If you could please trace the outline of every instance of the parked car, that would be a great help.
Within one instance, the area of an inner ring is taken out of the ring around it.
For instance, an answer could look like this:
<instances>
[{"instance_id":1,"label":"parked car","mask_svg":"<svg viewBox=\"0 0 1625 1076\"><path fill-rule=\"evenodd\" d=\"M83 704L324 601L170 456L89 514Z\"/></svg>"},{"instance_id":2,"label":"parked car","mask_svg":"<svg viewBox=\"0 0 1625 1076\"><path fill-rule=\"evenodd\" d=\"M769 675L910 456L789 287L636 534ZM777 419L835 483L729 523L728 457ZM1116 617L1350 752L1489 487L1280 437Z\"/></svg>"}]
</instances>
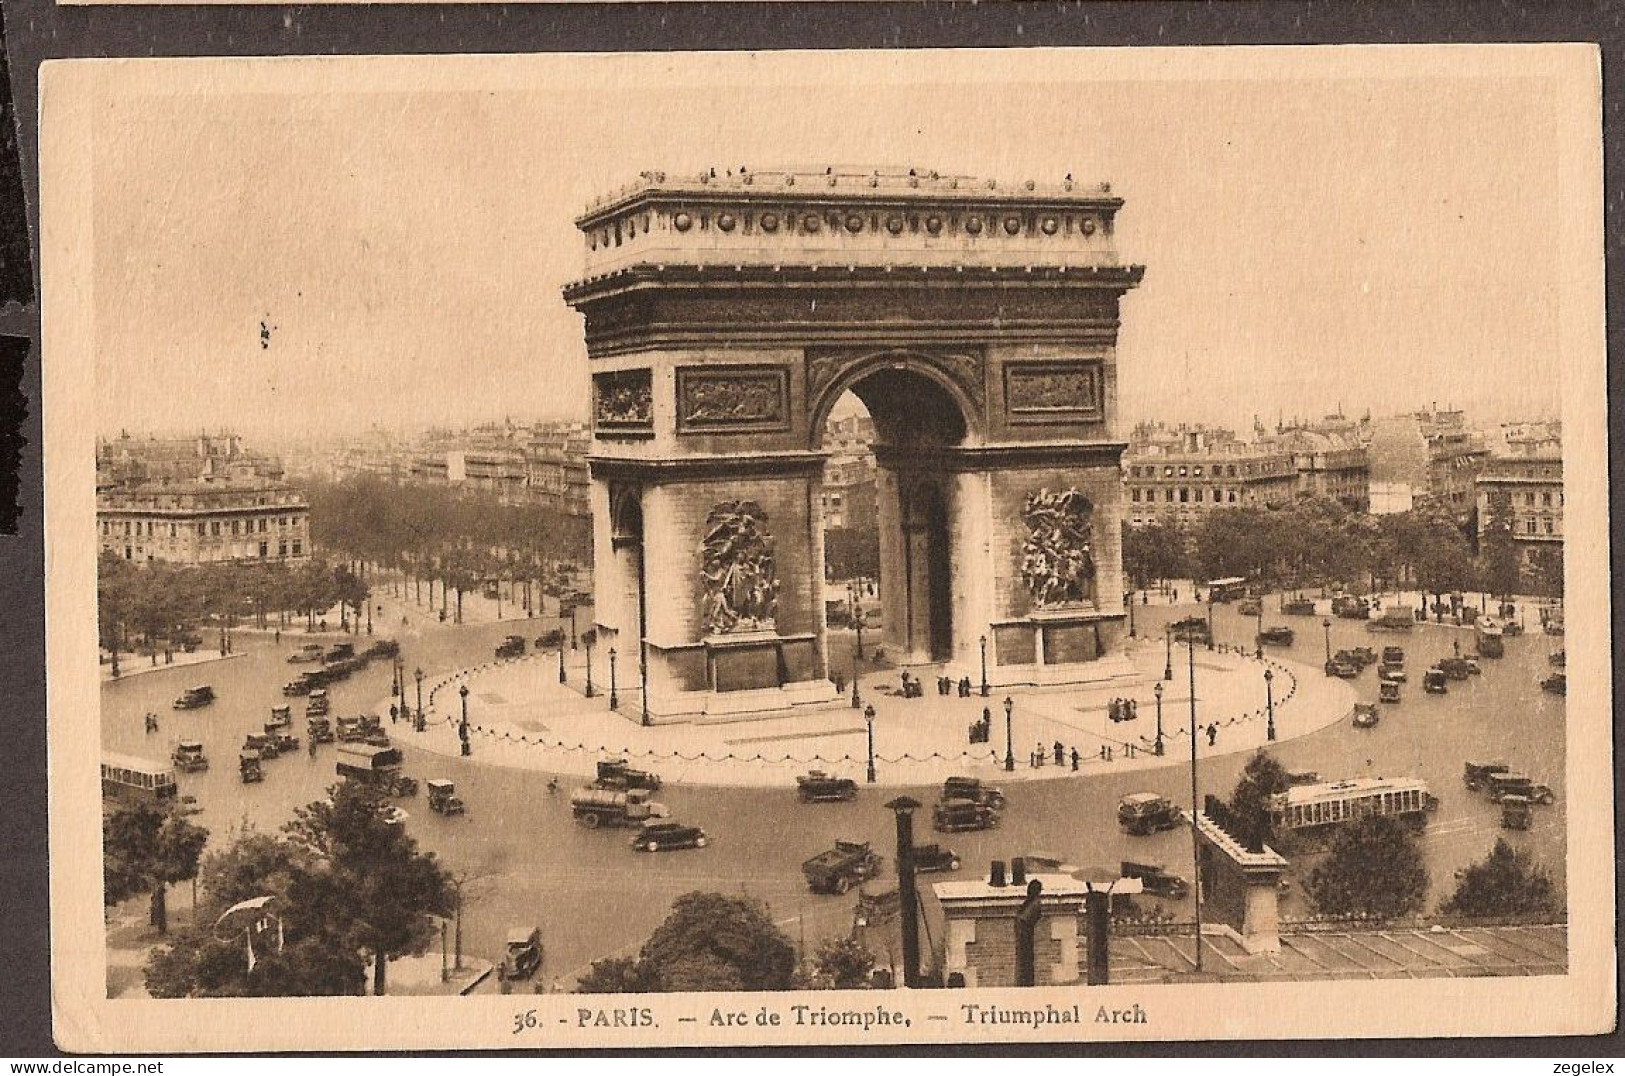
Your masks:
<instances>
[{"instance_id":1,"label":"parked car","mask_svg":"<svg viewBox=\"0 0 1625 1076\"><path fill-rule=\"evenodd\" d=\"M1330 661L1326 662L1324 667L1326 675L1346 679L1355 679L1360 675L1361 668L1357 663L1345 658L1335 657Z\"/></svg>"},{"instance_id":2,"label":"parked car","mask_svg":"<svg viewBox=\"0 0 1625 1076\"><path fill-rule=\"evenodd\" d=\"M1379 701L1385 703L1401 703L1401 688L1399 682L1392 680L1385 680L1379 683Z\"/></svg>"},{"instance_id":3,"label":"parked car","mask_svg":"<svg viewBox=\"0 0 1625 1076\"><path fill-rule=\"evenodd\" d=\"M813 892L842 894L848 891L851 887L879 874L884 866L881 857L871 849L869 843L838 839L833 847L805 861L801 868L810 888Z\"/></svg>"},{"instance_id":4,"label":"parked car","mask_svg":"<svg viewBox=\"0 0 1625 1076\"><path fill-rule=\"evenodd\" d=\"M639 851L652 852L670 849L691 848L704 848L708 842L706 834L700 827L669 821L645 824L631 842L633 848Z\"/></svg>"},{"instance_id":5,"label":"parked car","mask_svg":"<svg viewBox=\"0 0 1625 1076\"><path fill-rule=\"evenodd\" d=\"M298 750L301 742L299 738L283 731L283 727L274 723L267 722L264 726L264 733L266 740L274 745L278 754L287 754Z\"/></svg>"},{"instance_id":6,"label":"parked car","mask_svg":"<svg viewBox=\"0 0 1625 1076\"><path fill-rule=\"evenodd\" d=\"M312 688L311 682L301 678L285 683L282 688L282 696L290 698L308 695Z\"/></svg>"},{"instance_id":7,"label":"parked car","mask_svg":"<svg viewBox=\"0 0 1625 1076\"><path fill-rule=\"evenodd\" d=\"M1403 665L1406 659L1404 648L1397 646L1384 646L1381 657L1382 663L1389 665Z\"/></svg>"},{"instance_id":8,"label":"parked car","mask_svg":"<svg viewBox=\"0 0 1625 1076\"><path fill-rule=\"evenodd\" d=\"M1441 670L1450 680L1465 681L1470 676L1480 672L1476 662L1471 659L1462 657L1447 657L1441 659L1436 663L1435 667Z\"/></svg>"},{"instance_id":9,"label":"parked car","mask_svg":"<svg viewBox=\"0 0 1625 1076\"><path fill-rule=\"evenodd\" d=\"M340 642L329 647L324 656L323 660L329 664L355 657L355 647L353 643L347 642Z\"/></svg>"},{"instance_id":10,"label":"parked car","mask_svg":"<svg viewBox=\"0 0 1625 1076\"><path fill-rule=\"evenodd\" d=\"M1159 831L1176 828L1184 824L1184 816L1179 807L1162 795L1150 792L1137 792L1125 796L1120 800L1118 810L1118 822L1130 835L1143 836Z\"/></svg>"},{"instance_id":11,"label":"parked car","mask_svg":"<svg viewBox=\"0 0 1625 1076\"><path fill-rule=\"evenodd\" d=\"M208 770L209 766L203 745L199 740L180 740L172 752L172 762L175 768L182 772L203 772Z\"/></svg>"},{"instance_id":12,"label":"parked car","mask_svg":"<svg viewBox=\"0 0 1625 1076\"><path fill-rule=\"evenodd\" d=\"M1505 762L1477 762L1469 761L1464 764L1463 778L1466 789L1475 792L1484 788L1489 779L1493 776L1510 772L1510 768Z\"/></svg>"},{"instance_id":13,"label":"parked car","mask_svg":"<svg viewBox=\"0 0 1625 1076\"><path fill-rule=\"evenodd\" d=\"M1436 666L1425 671L1423 679L1423 689L1426 694L1446 694L1448 690L1446 673Z\"/></svg>"},{"instance_id":14,"label":"parked car","mask_svg":"<svg viewBox=\"0 0 1625 1076\"><path fill-rule=\"evenodd\" d=\"M997 827L1000 821L999 811L988 805L967 799L947 799L937 803L933 810L933 828L939 832L955 832L984 830Z\"/></svg>"},{"instance_id":15,"label":"parked car","mask_svg":"<svg viewBox=\"0 0 1625 1076\"><path fill-rule=\"evenodd\" d=\"M522 656L526 653L526 641L522 636L514 635L508 635L495 647L495 657L500 660Z\"/></svg>"},{"instance_id":16,"label":"parked car","mask_svg":"<svg viewBox=\"0 0 1625 1076\"><path fill-rule=\"evenodd\" d=\"M288 663L313 663L321 661L325 650L321 644L312 643L303 645L286 659Z\"/></svg>"},{"instance_id":17,"label":"parked car","mask_svg":"<svg viewBox=\"0 0 1625 1076\"><path fill-rule=\"evenodd\" d=\"M1293 643L1295 636L1294 630L1285 626L1272 626L1257 634L1256 641L1259 645L1289 646Z\"/></svg>"},{"instance_id":18,"label":"parked car","mask_svg":"<svg viewBox=\"0 0 1625 1076\"><path fill-rule=\"evenodd\" d=\"M1548 785L1534 782L1528 775L1510 772L1488 774L1483 786L1488 798L1496 803L1508 795L1517 795L1525 797L1532 803L1549 805L1555 802L1555 794Z\"/></svg>"},{"instance_id":19,"label":"parked car","mask_svg":"<svg viewBox=\"0 0 1625 1076\"><path fill-rule=\"evenodd\" d=\"M959 856L951 849L938 844L928 844L913 847L913 860L916 871L924 873L933 872L950 872L960 870L961 862Z\"/></svg>"},{"instance_id":20,"label":"parked car","mask_svg":"<svg viewBox=\"0 0 1625 1076\"><path fill-rule=\"evenodd\" d=\"M944 782L941 794L941 800L968 800L988 807L996 811L1002 811L1006 804L1006 797L1001 789L986 785L978 778L958 776L949 776Z\"/></svg>"},{"instance_id":21,"label":"parked car","mask_svg":"<svg viewBox=\"0 0 1625 1076\"><path fill-rule=\"evenodd\" d=\"M1353 619L1364 620L1369 618L1370 604L1366 599L1350 595L1343 595L1332 598L1331 609L1334 616L1345 619Z\"/></svg>"},{"instance_id":22,"label":"parked car","mask_svg":"<svg viewBox=\"0 0 1625 1076\"><path fill-rule=\"evenodd\" d=\"M506 980L527 979L533 976L540 967L543 955L542 936L539 928L512 928L508 933L501 963L503 976Z\"/></svg>"},{"instance_id":23,"label":"parked car","mask_svg":"<svg viewBox=\"0 0 1625 1076\"><path fill-rule=\"evenodd\" d=\"M325 689L315 689L310 692L305 711L307 717L328 715L331 707L330 697Z\"/></svg>"},{"instance_id":24,"label":"parked car","mask_svg":"<svg viewBox=\"0 0 1625 1076\"><path fill-rule=\"evenodd\" d=\"M336 742L331 719L325 716L314 716L307 719L307 736L310 742L320 744Z\"/></svg>"},{"instance_id":25,"label":"parked car","mask_svg":"<svg viewBox=\"0 0 1625 1076\"><path fill-rule=\"evenodd\" d=\"M657 774L631 768L627 759L601 760L596 765L596 778L593 787L623 790L639 788L653 791L661 788L661 779Z\"/></svg>"},{"instance_id":26,"label":"parked car","mask_svg":"<svg viewBox=\"0 0 1625 1076\"><path fill-rule=\"evenodd\" d=\"M244 749L239 756L239 771L241 783L256 783L263 780L263 774L261 758L258 752L250 749Z\"/></svg>"},{"instance_id":27,"label":"parked car","mask_svg":"<svg viewBox=\"0 0 1625 1076\"><path fill-rule=\"evenodd\" d=\"M1561 696L1566 696L1566 672L1558 671L1539 682L1540 686L1544 691Z\"/></svg>"},{"instance_id":28,"label":"parked car","mask_svg":"<svg viewBox=\"0 0 1625 1076\"><path fill-rule=\"evenodd\" d=\"M1353 721L1354 727L1363 729L1376 727L1380 719L1377 705L1370 703L1357 703L1354 708Z\"/></svg>"},{"instance_id":29,"label":"parked car","mask_svg":"<svg viewBox=\"0 0 1625 1076\"><path fill-rule=\"evenodd\" d=\"M1530 800L1526 796L1512 794L1504 797L1500 800L1501 812L1500 824L1504 828L1518 830L1527 830L1532 826L1533 812Z\"/></svg>"},{"instance_id":30,"label":"parked car","mask_svg":"<svg viewBox=\"0 0 1625 1076\"><path fill-rule=\"evenodd\" d=\"M1362 668L1377 663L1377 654L1372 648L1361 646L1338 651L1334 657L1343 658L1353 662Z\"/></svg>"},{"instance_id":31,"label":"parked car","mask_svg":"<svg viewBox=\"0 0 1625 1076\"><path fill-rule=\"evenodd\" d=\"M855 798L858 790L855 780L848 778L837 778L817 769L796 777L798 799L804 803L839 801L848 801Z\"/></svg>"},{"instance_id":32,"label":"parked car","mask_svg":"<svg viewBox=\"0 0 1625 1076\"><path fill-rule=\"evenodd\" d=\"M1384 663L1378 666L1378 680L1384 682L1402 683L1407 681L1407 674L1403 665Z\"/></svg>"},{"instance_id":33,"label":"parked car","mask_svg":"<svg viewBox=\"0 0 1625 1076\"><path fill-rule=\"evenodd\" d=\"M1123 878L1136 878L1142 882L1143 892L1158 897L1175 900L1182 899L1188 894L1189 884L1182 876L1168 872L1163 865L1128 861L1121 861L1120 873Z\"/></svg>"},{"instance_id":34,"label":"parked car","mask_svg":"<svg viewBox=\"0 0 1625 1076\"><path fill-rule=\"evenodd\" d=\"M373 643L363 652L363 656L368 659L379 658L392 658L398 655L401 649L399 642L392 639L379 639Z\"/></svg>"},{"instance_id":35,"label":"parked car","mask_svg":"<svg viewBox=\"0 0 1625 1076\"><path fill-rule=\"evenodd\" d=\"M262 733L245 735L243 751L248 752L254 752L261 760L274 760L281 754L276 737L267 736Z\"/></svg>"},{"instance_id":36,"label":"parked car","mask_svg":"<svg viewBox=\"0 0 1625 1076\"><path fill-rule=\"evenodd\" d=\"M1237 610L1239 615L1245 617L1256 617L1262 614L1262 601L1258 598L1245 598L1238 603Z\"/></svg>"},{"instance_id":37,"label":"parked car","mask_svg":"<svg viewBox=\"0 0 1625 1076\"><path fill-rule=\"evenodd\" d=\"M201 708L212 704L217 699L213 690L209 685L199 685L187 689L173 702L173 708L179 710L188 710Z\"/></svg>"},{"instance_id":38,"label":"parked car","mask_svg":"<svg viewBox=\"0 0 1625 1076\"><path fill-rule=\"evenodd\" d=\"M1287 601L1282 604L1282 612L1287 615L1300 616L1314 616L1316 611L1314 600L1302 597L1298 597Z\"/></svg>"}]
</instances>

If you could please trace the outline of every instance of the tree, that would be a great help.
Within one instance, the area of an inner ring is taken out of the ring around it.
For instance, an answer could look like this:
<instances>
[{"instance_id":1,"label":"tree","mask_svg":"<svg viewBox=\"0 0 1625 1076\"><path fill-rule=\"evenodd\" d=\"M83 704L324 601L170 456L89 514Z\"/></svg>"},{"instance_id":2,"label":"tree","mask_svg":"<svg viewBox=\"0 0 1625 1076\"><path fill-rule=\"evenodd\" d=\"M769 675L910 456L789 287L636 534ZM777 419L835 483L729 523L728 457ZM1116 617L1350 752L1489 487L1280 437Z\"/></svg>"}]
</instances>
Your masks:
<instances>
[{"instance_id":1,"label":"tree","mask_svg":"<svg viewBox=\"0 0 1625 1076\"><path fill-rule=\"evenodd\" d=\"M1288 789L1290 784L1286 771L1271 755L1259 749L1248 762L1229 800L1232 816L1247 835L1266 841L1271 837L1270 811L1269 804L1271 797Z\"/></svg>"},{"instance_id":2,"label":"tree","mask_svg":"<svg viewBox=\"0 0 1625 1076\"><path fill-rule=\"evenodd\" d=\"M821 943L814 957L814 986L832 989L852 989L868 987L875 962L875 956L855 937L829 938Z\"/></svg>"},{"instance_id":3,"label":"tree","mask_svg":"<svg viewBox=\"0 0 1625 1076\"><path fill-rule=\"evenodd\" d=\"M1127 523L1123 524L1122 553L1124 571L1135 589L1145 589L1154 581L1182 577L1186 572L1185 536L1177 526L1155 520L1138 526Z\"/></svg>"},{"instance_id":4,"label":"tree","mask_svg":"<svg viewBox=\"0 0 1625 1076\"><path fill-rule=\"evenodd\" d=\"M302 807L284 830L295 847L311 856L316 868L300 880L306 898L329 910L334 919L333 932L349 939L353 946L371 954L375 995L385 994L388 959L423 953L436 936L430 916L448 916L456 905L451 879L432 853L419 853L416 842L399 822L391 820L392 810L379 789L356 782L344 782L334 788L330 799Z\"/></svg>"},{"instance_id":5,"label":"tree","mask_svg":"<svg viewBox=\"0 0 1625 1076\"><path fill-rule=\"evenodd\" d=\"M861 577L872 578L879 576L879 550L877 531L853 528L830 528L825 533L825 563L829 577L838 580L852 579Z\"/></svg>"},{"instance_id":6,"label":"tree","mask_svg":"<svg viewBox=\"0 0 1625 1076\"><path fill-rule=\"evenodd\" d=\"M1517 591L1520 577L1520 561L1513 537L1514 519L1511 494L1502 491L1490 494L1488 501L1488 511L1480 544L1480 571L1484 586L1492 595L1505 599Z\"/></svg>"},{"instance_id":7,"label":"tree","mask_svg":"<svg viewBox=\"0 0 1625 1076\"><path fill-rule=\"evenodd\" d=\"M1306 888L1319 911L1334 915L1365 915L1380 918L1396 918L1416 911L1424 903L1429 877L1416 843L1400 822L1388 816L1371 816L1350 824L1338 832L1326 861L1312 871Z\"/></svg>"},{"instance_id":8,"label":"tree","mask_svg":"<svg viewBox=\"0 0 1625 1076\"><path fill-rule=\"evenodd\" d=\"M1508 916L1550 918L1556 916L1557 908L1553 882L1548 872L1536 864L1527 852L1515 848L1504 839L1498 839L1489 857L1461 871L1455 891L1439 908L1443 914L1475 917Z\"/></svg>"},{"instance_id":9,"label":"tree","mask_svg":"<svg viewBox=\"0 0 1625 1076\"><path fill-rule=\"evenodd\" d=\"M148 804L137 804L104 814L104 904L113 905L144 891L151 894L150 921L160 934L167 933L167 886L195 877L208 831L171 812L166 812Z\"/></svg>"},{"instance_id":10,"label":"tree","mask_svg":"<svg viewBox=\"0 0 1625 1076\"><path fill-rule=\"evenodd\" d=\"M643 966L638 959L631 957L612 957L593 962L588 972L579 978L576 993L629 993L650 992L657 988L643 975Z\"/></svg>"},{"instance_id":11,"label":"tree","mask_svg":"<svg viewBox=\"0 0 1625 1076\"><path fill-rule=\"evenodd\" d=\"M612 958L596 962L578 988L583 992L675 992L784 990L793 988L797 962L795 945L770 919L764 907L757 901L715 893L691 892L676 899L671 912L643 946L637 959Z\"/></svg>"}]
</instances>

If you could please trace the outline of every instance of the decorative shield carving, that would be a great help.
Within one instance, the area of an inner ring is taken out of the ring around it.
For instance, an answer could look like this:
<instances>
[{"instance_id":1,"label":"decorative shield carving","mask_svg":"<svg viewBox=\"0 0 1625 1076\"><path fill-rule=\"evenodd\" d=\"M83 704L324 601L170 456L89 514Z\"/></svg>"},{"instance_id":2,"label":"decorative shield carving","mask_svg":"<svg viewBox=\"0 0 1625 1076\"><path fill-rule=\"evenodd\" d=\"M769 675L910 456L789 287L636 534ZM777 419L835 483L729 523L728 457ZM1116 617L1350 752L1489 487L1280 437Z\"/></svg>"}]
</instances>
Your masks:
<instances>
[{"instance_id":1,"label":"decorative shield carving","mask_svg":"<svg viewBox=\"0 0 1625 1076\"><path fill-rule=\"evenodd\" d=\"M732 501L716 504L707 516L705 536L701 545L703 594L702 620L708 635L774 628L778 582L775 575L772 537L767 528L768 514L754 501Z\"/></svg>"},{"instance_id":2,"label":"decorative shield carving","mask_svg":"<svg viewBox=\"0 0 1625 1076\"><path fill-rule=\"evenodd\" d=\"M608 431L621 430L653 430L651 370L647 369L633 369L595 374L593 378L594 394L594 421L597 428Z\"/></svg>"},{"instance_id":3,"label":"decorative shield carving","mask_svg":"<svg viewBox=\"0 0 1625 1076\"><path fill-rule=\"evenodd\" d=\"M1021 515L1029 533L1022 547L1021 575L1038 608L1049 608L1093 602L1095 598L1095 562L1092 555L1092 503L1080 491L1073 489L1058 492L1042 489L1028 495Z\"/></svg>"}]
</instances>

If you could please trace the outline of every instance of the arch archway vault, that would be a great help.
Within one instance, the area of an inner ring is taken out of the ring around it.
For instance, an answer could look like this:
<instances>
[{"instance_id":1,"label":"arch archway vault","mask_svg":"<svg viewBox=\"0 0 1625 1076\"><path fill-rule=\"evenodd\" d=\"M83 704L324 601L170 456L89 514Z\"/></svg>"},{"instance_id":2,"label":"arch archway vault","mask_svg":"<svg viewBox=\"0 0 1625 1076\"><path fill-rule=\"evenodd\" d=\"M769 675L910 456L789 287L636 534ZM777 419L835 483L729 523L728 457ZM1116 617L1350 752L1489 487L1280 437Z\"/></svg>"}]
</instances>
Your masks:
<instances>
[{"instance_id":1,"label":"arch archway vault","mask_svg":"<svg viewBox=\"0 0 1625 1076\"><path fill-rule=\"evenodd\" d=\"M875 420L886 648L899 661L937 664L989 687L1087 680L1113 674L1125 617L1119 543L1121 442L1115 434L1116 342L1120 301L1144 270L1119 264L1111 235L1121 201L1103 187L1005 190L963 178L864 174L705 176L683 182L655 172L577 219L587 248L587 275L563 294L583 316L592 377L596 622L604 645L647 654L648 710L655 721L835 703L824 616L822 502L824 419L848 389L864 400ZM625 552L632 518L639 522L636 571Z\"/></svg>"}]
</instances>

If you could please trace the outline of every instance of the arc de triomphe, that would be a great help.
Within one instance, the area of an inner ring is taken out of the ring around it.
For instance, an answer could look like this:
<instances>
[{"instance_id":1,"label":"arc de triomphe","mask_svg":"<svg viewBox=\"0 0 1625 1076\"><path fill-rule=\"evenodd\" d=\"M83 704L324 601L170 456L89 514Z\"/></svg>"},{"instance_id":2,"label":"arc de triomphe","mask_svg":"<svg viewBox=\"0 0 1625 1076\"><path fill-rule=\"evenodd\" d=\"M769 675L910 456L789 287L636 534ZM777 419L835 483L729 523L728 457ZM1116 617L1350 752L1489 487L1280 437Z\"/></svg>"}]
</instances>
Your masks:
<instances>
[{"instance_id":1,"label":"arc de triomphe","mask_svg":"<svg viewBox=\"0 0 1625 1076\"><path fill-rule=\"evenodd\" d=\"M665 721L827 703L834 698L826 644L821 496L825 418L847 390L864 402L875 422L884 645L900 663L938 663L980 685L985 648L988 682L995 686L1096 680L1120 669L1123 620L1115 354L1121 297L1141 280L1142 267L1119 264L1112 233L1120 202L1105 185L1009 186L966 177L829 170L679 177L653 172L580 215L588 275L565 288L565 300L583 314L592 378L595 593L600 651L618 648L628 698L644 653L651 717Z\"/></svg>"}]
</instances>

